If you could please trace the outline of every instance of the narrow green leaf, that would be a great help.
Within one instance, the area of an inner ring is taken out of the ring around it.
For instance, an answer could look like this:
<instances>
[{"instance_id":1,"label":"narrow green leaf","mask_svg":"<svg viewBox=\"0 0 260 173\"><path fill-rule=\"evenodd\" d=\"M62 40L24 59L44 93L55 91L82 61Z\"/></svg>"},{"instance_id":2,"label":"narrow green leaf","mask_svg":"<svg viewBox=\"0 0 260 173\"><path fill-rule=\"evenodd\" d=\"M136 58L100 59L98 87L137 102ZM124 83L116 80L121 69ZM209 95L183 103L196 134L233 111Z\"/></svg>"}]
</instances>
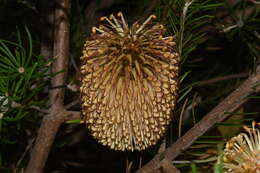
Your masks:
<instances>
[{"instance_id":1,"label":"narrow green leaf","mask_svg":"<svg viewBox=\"0 0 260 173\"><path fill-rule=\"evenodd\" d=\"M7 144L15 144L16 142L17 141L12 141L1 137L0 139L0 143Z\"/></svg>"},{"instance_id":2,"label":"narrow green leaf","mask_svg":"<svg viewBox=\"0 0 260 173\"><path fill-rule=\"evenodd\" d=\"M70 120L68 121L64 122L67 124L69 124L82 123L82 120Z\"/></svg>"},{"instance_id":3,"label":"narrow green leaf","mask_svg":"<svg viewBox=\"0 0 260 173\"><path fill-rule=\"evenodd\" d=\"M24 79L24 76L21 76L19 80L15 86L14 84L15 88L13 94L14 97L18 95L16 94L21 94L23 94L19 92L19 93L18 92L20 88L23 83Z\"/></svg>"},{"instance_id":4,"label":"narrow green leaf","mask_svg":"<svg viewBox=\"0 0 260 173\"><path fill-rule=\"evenodd\" d=\"M179 98L177 102L179 103L184 97L185 99L185 96L189 94L192 89L192 86L189 86L185 92L184 91L184 95L183 93Z\"/></svg>"},{"instance_id":5,"label":"narrow green leaf","mask_svg":"<svg viewBox=\"0 0 260 173\"><path fill-rule=\"evenodd\" d=\"M26 25L25 28L29 41L29 51L27 59L27 64L26 62L25 66L26 68L29 64L32 56L32 47L33 49L32 39L31 35ZM24 56L23 58L25 58Z\"/></svg>"},{"instance_id":6,"label":"narrow green leaf","mask_svg":"<svg viewBox=\"0 0 260 173\"><path fill-rule=\"evenodd\" d=\"M18 65L17 61L14 56L9 49L3 42L4 41L0 40L0 49L12 62L13 63L18 67L19 67L19 63Z\"/></svg>"},{"instance_id":7,"label":"narrow green leaf","mask_svg":"<svg viewBox=\"0 0 260 173\"><path fill-rule=\"evenodd\" d=\"M181 76L180 83L182 83L182 82L188 75L189 74L192 72L190 71L186 72L185 71L184 75Z\"/></svg>"},{"instance_id":8,"label":"narrow green leaf","mask_svg":"<svg viewBox=\"0 0 260 173\"><path fill-rule=\"evenodd\" d=\"M15 52L17 63L19 64L19 68L21 65L21 59L20 52L16 49L15 48Z\"/></svg>"},{"instance_id":9,"label":"narrow green leaf","mask_svg":"<svg viewBox=\"0 0 260 173\"><path fill-rule=\"evenodd\" d=\"M191 172L193 173L197 173L197 167L195 163L193 163L189 166L191 167Z\"/></svg>"}]
</instances>

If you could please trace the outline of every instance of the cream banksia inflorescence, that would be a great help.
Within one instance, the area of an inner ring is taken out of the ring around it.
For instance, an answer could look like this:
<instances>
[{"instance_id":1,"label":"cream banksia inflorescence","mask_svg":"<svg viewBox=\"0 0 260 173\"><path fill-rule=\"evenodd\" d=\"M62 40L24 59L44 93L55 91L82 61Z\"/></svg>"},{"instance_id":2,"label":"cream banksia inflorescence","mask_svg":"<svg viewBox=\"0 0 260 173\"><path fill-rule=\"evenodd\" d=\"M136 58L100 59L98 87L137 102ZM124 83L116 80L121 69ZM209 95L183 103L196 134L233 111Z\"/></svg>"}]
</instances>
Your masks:
<instances>
[{"instance_id":1,"label":"cream banksia inflorescence","mask_svg":"<svg viewBox=\"0 0 260 173\"><path fill-rule=\"evenodd\" d=\"M164 134L171 119L171 110L174 108L177 96L178 86L179 58L173 37L164 37L165 29L163 25L151 22L156 18L153 14L142 24L134 23L130 28L120 11L115 18L113 14L108 18L102 16L100 20L105 23L97 27L93 27L91 36L85 43L81 60L82 64L80 70L82 75L80 91L81 93L82 111L85 121L93 136L101 143L108 146L112 149L119 150L142 150L156 143Z\"/></svg>"},{"instance_id":2,"label":"cream banksia inflorescence","mask_svg":"<svg viewBox=\"0 0 260 173\"><path fill-rule=\"evenodd\" d=\"M224 152L224 168L226 169L225 173L260 173L260 130L255 127L256 123L254 122L253 121L253 126L252 128L246 127L244 127L248 134L244 133L239 134L239 135L232 138L227 142Z\"/></svg>"}]
</instances>

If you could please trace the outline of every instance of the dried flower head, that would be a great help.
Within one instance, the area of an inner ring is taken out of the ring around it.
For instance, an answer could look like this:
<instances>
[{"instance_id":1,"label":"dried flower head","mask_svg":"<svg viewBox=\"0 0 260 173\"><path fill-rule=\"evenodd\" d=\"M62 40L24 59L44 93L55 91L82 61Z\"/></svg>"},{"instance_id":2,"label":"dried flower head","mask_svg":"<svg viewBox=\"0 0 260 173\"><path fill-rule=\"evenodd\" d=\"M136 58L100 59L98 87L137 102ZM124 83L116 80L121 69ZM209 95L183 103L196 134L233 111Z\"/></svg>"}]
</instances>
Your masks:
<instances>
[{"instance_id":1,"label":"dried flower head","mask_svg":"<svg viewBox=\"0 0 260 173\"><path fill-rule=\"evenodd\" d=\"M80 88L82 105L82 111L85 121L93 136L101 143L108 146L112 149L119 150L142 150L156 143L164 134L171 119L170 113L175 104L177 96L178 84L179 57L172 37L164 37L165 29L163 25L159 24L153 24L152 20L156 18L153 14L142 24L134 23L130 28L120 11L115 18L113 14L108 18L103 16L101 19L105 24L93 28L91 37L85 43L81 59L82 65L80 69L82 76L82 83Z\"/></svg>"},{"instance_id":2,"label":"dried flower head","mask_svg":"<svg viewBox=\"0 0 260 173\"><path fill-rule=\"evenodd\" d=\"M244 133L239 134L239 135L232 138L227 142L224 152L224 168L226 169L226 173L260 173L260 130L255 128L256 123L254 121L252 124L252 128L246 127L244 127L248 134Z\"/></svg>"}]
</instances>

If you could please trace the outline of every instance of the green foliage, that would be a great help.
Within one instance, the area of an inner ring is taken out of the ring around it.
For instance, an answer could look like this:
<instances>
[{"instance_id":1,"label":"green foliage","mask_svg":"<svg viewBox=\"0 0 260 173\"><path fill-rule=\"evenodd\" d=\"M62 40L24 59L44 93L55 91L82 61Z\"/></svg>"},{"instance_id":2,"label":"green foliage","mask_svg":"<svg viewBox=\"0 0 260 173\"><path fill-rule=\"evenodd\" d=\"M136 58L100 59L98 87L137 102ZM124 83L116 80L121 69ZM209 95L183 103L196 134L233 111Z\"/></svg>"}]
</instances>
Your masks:
<instances>
[{"instance_id":1,"label":"green foliage","mask_svg":"<svg viewBox=\"0 0 260 173\"><path fill-rule=\"evenodd\" d=\"M191 1L183 0L162 0L162 5L157 9L157 13L159 17L167 26L170 34L175 34L179 52L182 60L182 64L184 64L190 53L195 50L198 45L205 41L205 33L203 30L199 30L212 18L213 18L212 14L216 9L216 8L221 6L223 4L211 0L201 1L189 0Z\"/></svg>"},{"instance_id":2,"label":"green foliage","mask_svg":"<svg viewBox=\"0 0 260 173\"><path fill-rule=\"evenodd\" d=\"M51 76L47 74L50 62L46 62L42 57L34 54L32 36L27 27L25 27L25 32L21 33L18 29L16 34L18 38L16 42L0 39L0 116L0 145L1 151L0 155L1 159L0 166L4 166L5 159L9 153L6 153L4 149L26 142L27 141L19 141L21 138L26 136L25 130L29 130L36 125L35 118L28 109L32 106L36 106L43 105L44 100L40 100L39 95L47 84L47 79Z\"/></svg>"},{"instance_id":3,"label":"green foliage","mask_svg":"<svg viewBox=\"0 0 260 173\"><path fill-rule=\"evenodd\" d=\"M202 28L207 24L209 20L213 18L214 11L223 4L216 1L208 0L204 1L196 0L198 1L192 0L189 1L185 0L162 0L160 6L156 10L157 15L162 22L165 23L168 29L169 35L175 35L176 40L179 53L181 57L182 74L180 82L182 87L180 88L178 103L183 104L184 100L192 95L193 84L189 82L186 82L191 74L191 63L186 60L194 58L190 56L196 49L196 48L207 40L206 33ZM187 105L191 104L190 100ZM177 106L180 108L183 106Z\"/></svg>"},{"instance_id":4,"label":"green foliage","mask_svg":"<svg viewBox=\"0 0 260 173\"><path fill-rule=\"evenodd\" d=\"M1 84L0 93L3 97L4 94L12 103L12 101L16 102L21 103L25 102L26 105L29 104L33 97L44 87L44 83L40 80L46 77L46 73L48 69L48 62L44 62L43 58L39 56L33 55L32 51L33 47L31 35L29 32L28 28L25 28L27 36L28 42L28 47L24 46L21 39L21 35L19 31L17 33L18 40L17 43L4 40L0 40L0 70Z\"/></svg>"},{"instance_id":5,"label":"green foliage","mask_svg":"<svg viewBox=\"0 0 260 173\"><path fill-rule=\"evenodd\" d=\"M221 81L213 83L200 87L196 86L201 80L206 81L210 79L235 73L253 71L259 59L259 7L255 4L243 0L235 3L237 4L230 4L226 1L208 0L160 0L161 4L157 7L156 12L159 19L166 25L170 35L175 35L177 43L178 50L181 56L181 85L177 107L173 118L179 117L179 125L173 125L179 127L178 131L184 131L190 128L228 94L239 85L240 79ZM238 130L245 124L249 123L260 113L256 112L242 112L238 112L232 113L231 117L238 117L233 120L217 124L215 130L207 133L207 136L200 137L192 146L189 150L185 151L180 162L176 161L175 166L187 172L208 172L223 173L223 168L222 157L217 155L221 152L218 146L223 146L223 143L227 140L222 133L228 131L233 134L238 133ZM170 143L175 142L177 134L176 128L171 127L170 132Z\"/></svg>"}]
</instances>

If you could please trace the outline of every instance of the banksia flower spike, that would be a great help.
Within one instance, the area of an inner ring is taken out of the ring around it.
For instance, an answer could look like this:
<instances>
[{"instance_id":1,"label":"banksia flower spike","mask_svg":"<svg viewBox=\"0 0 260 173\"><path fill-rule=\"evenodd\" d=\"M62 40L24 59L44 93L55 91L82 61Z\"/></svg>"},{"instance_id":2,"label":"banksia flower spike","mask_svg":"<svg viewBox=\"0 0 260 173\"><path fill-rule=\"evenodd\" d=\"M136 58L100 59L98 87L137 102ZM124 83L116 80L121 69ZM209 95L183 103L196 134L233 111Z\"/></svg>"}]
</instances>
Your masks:
<instances>
[{"instance_id":1,"label":"banksia flower spike","mask_svg":"<svg viewBox=\"0 0 260 173\"><path fill-rule=\"evenodd\" d=\"M239 135L232 138L227 142L224 152L224 168L226 169L225 173L260 173L260 130L255 127L256 123L254 122L252 123L253 127L252 128L244 127L248 134L244 133L239 134Z\"/></svg>"},{"instance_id":2,"label":"banksia flower spike","mask_svg":"<svg viewBox=\"0 0 260 173\"><path fill-rule=\"evenodd\" d=\"M177 96L178 85L179 57L172 37L164 37L165 29L163 25L159 24L153 24L152 20L156 18L153 14L140 25L136 22L130 28L120 11L116 17L111 14L109 18L105 17L100 17L103 24L98 27L93 27L91 36L85 43L81 60L82 64L80 69L82 76L80 91L81 91L82 111L85 121L92 134L100 143L116 150L142 150L156 143L164 134L171 119L170 112L174 108Z\"/></svg>"}]
</instances>

